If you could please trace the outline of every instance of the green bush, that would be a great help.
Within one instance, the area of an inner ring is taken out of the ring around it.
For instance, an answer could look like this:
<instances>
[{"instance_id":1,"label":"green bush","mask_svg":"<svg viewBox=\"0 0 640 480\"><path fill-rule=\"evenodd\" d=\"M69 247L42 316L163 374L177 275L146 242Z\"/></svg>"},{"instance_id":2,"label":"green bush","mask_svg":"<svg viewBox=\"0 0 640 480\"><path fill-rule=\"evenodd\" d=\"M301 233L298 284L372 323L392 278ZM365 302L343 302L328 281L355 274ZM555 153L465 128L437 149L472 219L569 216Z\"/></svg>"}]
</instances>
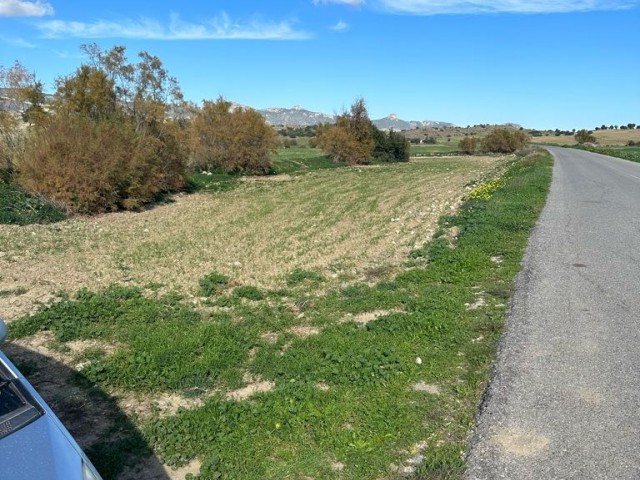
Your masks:
<instances>
[{"instance_id":1,"label":"green bush","mask_svg":"<svg viewBox=\"0 0 640 480\"><path fill-rule=\"evenodd\" d=\"M221 293L227 285L230 279L226 276L217 272L211 272L211 273L203 277L199 281L200 291L201 295L206 296L212 296Z\"/></svg>"}]
</instances>

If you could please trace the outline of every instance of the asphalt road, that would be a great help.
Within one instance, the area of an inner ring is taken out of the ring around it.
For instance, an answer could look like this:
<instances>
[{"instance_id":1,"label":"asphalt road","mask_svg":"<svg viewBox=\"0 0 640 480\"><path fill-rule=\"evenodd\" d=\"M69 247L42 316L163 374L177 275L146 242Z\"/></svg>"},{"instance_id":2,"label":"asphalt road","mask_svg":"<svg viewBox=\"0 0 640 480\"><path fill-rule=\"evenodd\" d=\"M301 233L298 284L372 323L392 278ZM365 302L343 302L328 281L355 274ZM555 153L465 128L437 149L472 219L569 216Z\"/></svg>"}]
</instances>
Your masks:
<instances>
[{"instance_id":1,"label":"asphalt road","mask_svg":"<svg viewBox=\"0 0 640 480\"><path fill-rule=\"evenodd\" d=\"M577 150L549 148L555 158L552 186L548 200L530 240L509 310L506 332L502 338L493 374L469 447L467 479L640 479L640 164Z\"/></svg>"}]
</instances>

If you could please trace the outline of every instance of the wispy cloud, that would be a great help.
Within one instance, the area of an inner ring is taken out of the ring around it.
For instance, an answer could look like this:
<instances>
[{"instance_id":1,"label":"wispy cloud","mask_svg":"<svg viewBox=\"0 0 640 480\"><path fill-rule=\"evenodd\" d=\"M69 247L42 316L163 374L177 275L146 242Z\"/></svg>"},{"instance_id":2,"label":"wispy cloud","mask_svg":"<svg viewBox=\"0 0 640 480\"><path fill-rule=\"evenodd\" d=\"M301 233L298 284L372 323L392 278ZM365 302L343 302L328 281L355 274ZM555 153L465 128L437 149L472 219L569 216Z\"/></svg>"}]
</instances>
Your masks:
<instances>
[{"instance_id":1,"label":"wispy cloud","mask_svg":"<svg viewBox=\"0 0 640 480\"><path fill-rule=\"evenodd\" d=\"M354 6L361 5L365 3L365 0L312 0L312 3L316 5L325 4L345 4Z\"/></svg>"},{"instance_id":2,"label":"wispy cloud","mask_svg":"<svg viewBox=\"0 0 640 480\"><path fill-rule=\"evenodd\" d=\"M339 31L339 32L348 30L350 28L349 24L348 24L342 20L339 20L336 24L331 26L330 29L335 31Z\"/></svg>"},{"instance_id":3,"label":"wispy cloud","mask_svg":"<svg viewBox=\"0 0 640 480\"><path fill-rule=\"evenodd\" d=\"M166 25L154 19L142 18L135 20L128 19L115 21L109 20L98 20L91 22L70 21L54 20L41 22L36 26L48 37L55 38L60 37L95 38L132 38L154 40L211 40L234 39L263 40L297 40L309 38L311 34L295 29L288 21L272 22L254 19L244 23L235 22L224 12L207 22L195 23L182 20L178 15L171 15L169 23Z\"/></svg>"},{"instance_id":4,"label":"wispy cloud","mask_svg":"<svg viewBox=\"0 0 640 480\"><path fill-rule=\"evenodd\" d=\"M54 13L54 9L49 3L41 1L5 0L0 0L0 16L40 16L51 15Z\"/></svg>"},{"instance_id":5,"label":"wispy cloud","mask_svg":"<svg viewBox=\"0 0 640 480\"><path fill-rule=\"evenodd\" d=\"M0 35L0 42L16 47L23 48L36 48L36 45L22 38L18 37L7 37L3 35Z\"/></svg>"},{"instance_id":6,"label":"wispy cloud","mask_svg":"<svg viewBox=\"0 0 640 480\"><path fill-rule=\"evenodd\" d=\"M469 1L459 0L376 0L376 5L387 11L395 13L419 15L462 14L495 13L517 13L524 14L581 12L599 10L618 10L638 6L638 0L566 0L562 1L556 0L473 0Z\"/></svg>"}]
</instances>

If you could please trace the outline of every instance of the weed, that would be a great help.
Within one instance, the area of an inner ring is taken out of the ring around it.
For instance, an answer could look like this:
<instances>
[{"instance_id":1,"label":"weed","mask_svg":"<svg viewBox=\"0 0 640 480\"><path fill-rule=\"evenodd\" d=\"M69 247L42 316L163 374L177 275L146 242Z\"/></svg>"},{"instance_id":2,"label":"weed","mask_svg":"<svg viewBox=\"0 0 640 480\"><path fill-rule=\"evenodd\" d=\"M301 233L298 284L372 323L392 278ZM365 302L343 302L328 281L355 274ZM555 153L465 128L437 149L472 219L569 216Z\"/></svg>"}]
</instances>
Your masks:
<instances>
[{"instance_id":1,"label":"weed","mask_svg":"<svg viewBox=\"0 0 640 480\"><path fill-rule=\"evenodd\" d=\"M199 282L201 295L209 297L210 296L216 295L221 293L227 285L230 279L225 275L221 274L217 272L212 272L207 275L201 278Z\"/></svg>"},{"instance_id":2,"label":"weed","mask_svg":"<svg viewBox=\"0 0 640 480\"><path fill-rule=\"evenodd\" d=\"M264 295L262 291L260 291L257 287L253 286L240 286L233 288L232 295L236 297L249 299L250 300L258 301L264 299Z\"/></svg>"},{"instance_id":3,"label":"weed","mask_svg":"<svg viewBox=\"0 0 640 480\"><path fill-rule=\"evenodd\" d=\"M317 283L325 281L325 277L318 273L313 271L303 269L298 267L293 270L287 277L287 285L292 286L298 285L305 281L308 281L312 283Z\"/></svg>"},{"instance_id":4,"label":"weed","mask_svg":"<svg viewBox=\"0 0 640 480\"><path fill-rule=\"evenodd\" d=\"M53 223L63 220L66 216L59 208L52 203L38 196L29 194L21 188L14 184L6 183L0 180L0 224L9 224L24 225L36 223Z\"/></svg>"}]
</instances>

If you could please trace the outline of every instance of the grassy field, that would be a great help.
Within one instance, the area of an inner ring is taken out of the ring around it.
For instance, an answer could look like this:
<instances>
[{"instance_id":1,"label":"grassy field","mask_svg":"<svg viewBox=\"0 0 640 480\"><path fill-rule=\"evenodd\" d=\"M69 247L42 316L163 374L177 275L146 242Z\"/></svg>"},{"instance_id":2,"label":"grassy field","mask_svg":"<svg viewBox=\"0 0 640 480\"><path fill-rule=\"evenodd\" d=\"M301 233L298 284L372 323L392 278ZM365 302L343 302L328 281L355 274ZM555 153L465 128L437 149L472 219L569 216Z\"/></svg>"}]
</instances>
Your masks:
<instances>
[{"instance_id":1,"label":"grassy field","mask_svg":"<svg viewBox=\"0 0 640 480\"><path fill-rule=\"evenodd\" d=\"M523 159L471 157L415 160L407 164L318 170L307 174L240 180L234 189L195 194L139 214L126 213L26 227L0 226L0 289L10 293L0 297L0 311L10 311L12 343L5 349L49 399L106 478L178 478L199 473L201 478L282 479L454 478L462 474L464 446L487 375L511 286L531 228L543 204L550 177L550 158L541 154ZM29 316L38 299L56 299ZM166 471L158 459L178 469Z\"/></svg>"},{"instance_id":2,"label":"grassy field","mask_svg":"<svg viewBox=\"0 0 640 480\"><path fill-rule=\"evenodd\" d=\"M592 131L599 145L608 146L620 146L627 145L628 141L640 142L640 129L626 130L613 130L608 129L604 130ZM573 145L577 143L573 135L562 135L558 136L552 135L547 136L537 137L532 137L532 141L538 144Z\"/></svg>"},{"instance_id":3,"label":"grassy field","mask_svg":"<svg viewBox=\"0 0 640 480\"><path fill-rule=\"evenodd\" d=\"M585 147L580 147L593 152L625 159L636 162L640 162L640 146L623 146L601 147L594 147L589 146Z\"/></svg>"},{"instance_id":4,"label":"grassy field","mask_svg":"<svg viewBox=\"0 0 640 480\"><path fill-rule=\"evenodd\" d=\"M458 149L458 141L451 141L450 143L442 144L422 144L418 145L414 144L411 145L411 156L427 156L437 154L446 154L456 152Z\"/></svg>"}]
</instances>

